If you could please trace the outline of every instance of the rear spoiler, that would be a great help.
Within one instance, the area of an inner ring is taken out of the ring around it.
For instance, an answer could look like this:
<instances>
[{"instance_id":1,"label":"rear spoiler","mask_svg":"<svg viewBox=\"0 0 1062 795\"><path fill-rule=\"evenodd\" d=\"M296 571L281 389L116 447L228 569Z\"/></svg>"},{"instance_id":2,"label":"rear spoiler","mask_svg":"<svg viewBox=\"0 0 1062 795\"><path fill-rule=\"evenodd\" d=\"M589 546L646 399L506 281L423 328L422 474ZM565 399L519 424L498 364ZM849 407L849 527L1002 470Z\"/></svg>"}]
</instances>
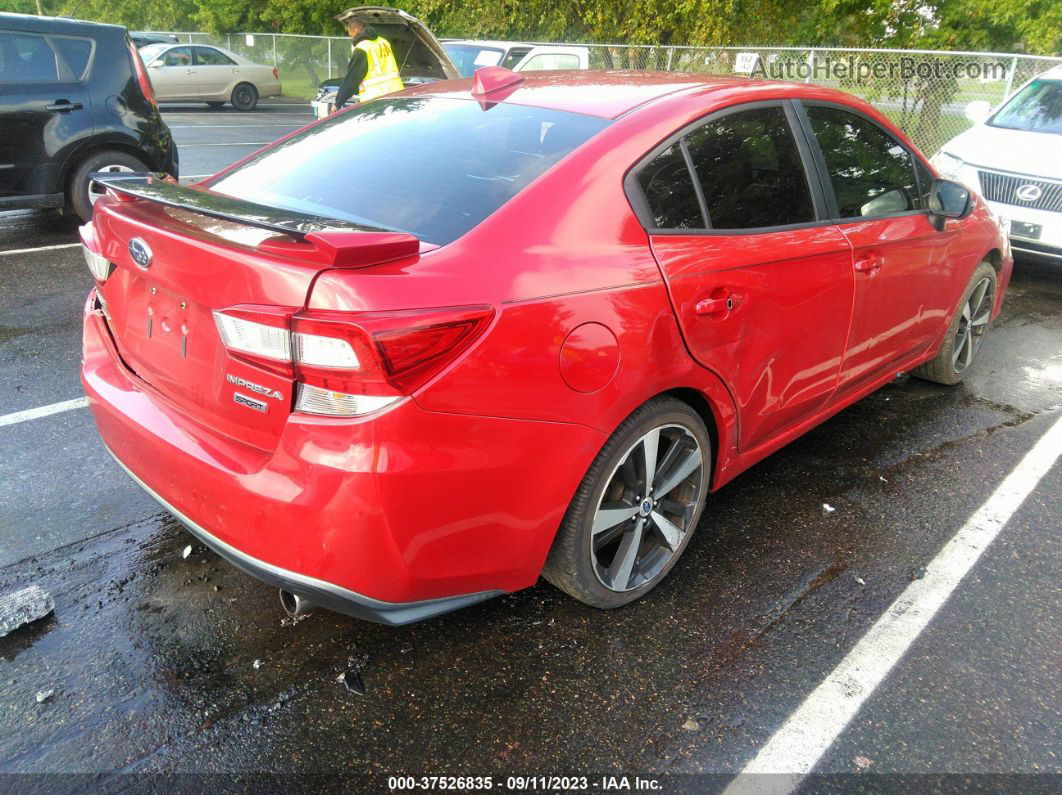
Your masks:
<instances>
[{"instance_id":1,"label":"rear spoiler","mask_svg":"<svg viewBox=\"0 0 1062 795\"><path fill-rule=\"evenodd\" d=\"M98 172L90 175L90 179L114 194L119 201L143 200L232 222L268 230L295 238L296 244L279 241L265 241L257 247L272 253L306 257L338 266L367 265L418 254L421 242L413 235L388 229L275 208L231 197L201 188L180 185L167 175L159 173ZM313 248L309 251L299 243L311 244Z\"/></svg>"}]
</instances>

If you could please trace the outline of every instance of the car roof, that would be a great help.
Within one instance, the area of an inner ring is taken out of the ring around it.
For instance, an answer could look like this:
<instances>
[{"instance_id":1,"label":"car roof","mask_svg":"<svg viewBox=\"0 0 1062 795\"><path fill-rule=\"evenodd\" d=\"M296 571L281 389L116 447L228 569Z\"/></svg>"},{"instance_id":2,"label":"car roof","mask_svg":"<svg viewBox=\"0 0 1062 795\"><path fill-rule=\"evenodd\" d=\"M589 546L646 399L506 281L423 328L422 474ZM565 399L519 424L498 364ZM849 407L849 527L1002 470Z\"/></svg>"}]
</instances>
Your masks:
<instances>
[{"instance_id":1,"label":"car roof","mask_svg":"<svg viewBox=\"0 0 1062 795\"><path fill-rule=\"evenodd\" d=\"M515 89L501 91L500 101L615 119L642 106L669 95L694 91L706 94L733 88L745 89L754 94L759 89L786 86L790 96L834 97L848 104L863 104L850 94L816 85L751 79L744 77L675 72L593 70L527 71L519 73L522 79ZM467 99L472 88L472 77L459 80L428 84L407 89L406 94L448 96Z\"/></svg>"},{"instance_id":2,"label":"car roof","mask_svg":"<svg viewBox=\"0 0 1062 795\"><path fill-rule=\"evenodd\" d=\"M52 17L10 13L2 12L0 16L0 23L13 29L32 30L39 32L60 34L65 33L73 34L78 33L85 34L92 30L125 31L123 26L62 17Z\"/></svg>"},{"instance_id":3,"label":"car roof","mask_svg":"<svg viewBox=\"0 0 1062 795\"><path fill-rule=\"evenodd\" d=\"M523 46L532 47L529 43L517 41L497 40L467 39L445 39L440 41L444 46L448 44L476 46L505 49L515 46Z\"/></svg>"}]
</instances>

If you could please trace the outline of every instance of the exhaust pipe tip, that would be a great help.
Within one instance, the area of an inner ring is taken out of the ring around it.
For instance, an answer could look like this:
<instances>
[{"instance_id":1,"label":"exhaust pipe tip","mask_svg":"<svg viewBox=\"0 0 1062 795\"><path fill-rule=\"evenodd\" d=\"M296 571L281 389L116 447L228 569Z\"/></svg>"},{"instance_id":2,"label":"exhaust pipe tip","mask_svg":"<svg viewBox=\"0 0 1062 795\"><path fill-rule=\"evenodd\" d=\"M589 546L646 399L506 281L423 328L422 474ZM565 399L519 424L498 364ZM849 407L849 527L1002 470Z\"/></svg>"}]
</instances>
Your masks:
<instances>
[{"instance_id":1,"label":"exhaust pipe tip","mask_svg":"<svg viewBox=\"0 0 1062 795\"><path fill-rule=\"evenodd\" d=\"M316 605L298 594L283 589L279 589L279 596L282 607L287 615L292 618L301 617L306 615L313 611Z\"/></svg>"}]
</instances>

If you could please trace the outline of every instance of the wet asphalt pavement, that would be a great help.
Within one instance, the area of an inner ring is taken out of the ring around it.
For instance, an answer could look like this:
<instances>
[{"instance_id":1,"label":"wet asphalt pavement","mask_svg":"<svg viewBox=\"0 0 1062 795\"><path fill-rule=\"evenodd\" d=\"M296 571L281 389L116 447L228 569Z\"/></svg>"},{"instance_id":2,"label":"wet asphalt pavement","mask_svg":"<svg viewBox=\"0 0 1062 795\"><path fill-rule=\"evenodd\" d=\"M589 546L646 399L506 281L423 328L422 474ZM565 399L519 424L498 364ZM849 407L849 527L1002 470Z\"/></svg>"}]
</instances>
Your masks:
<instances>
[{"instance_id":1,"label":"wet asphalt pavement","mask_svg":"<svg viewBox=\"0 0 1062 795\"><path fill-rule=\"evenodd\" d=\"M215 784L267 773L365 791L384 790L393 774L590 775L590 790L600 790L602 773L662 778L664 790L721 789L862 636L1062 412L1062 267L1019 261L1004 309L965 385L948 389L905 377L836 416L711 496L702 525L672 575L646 599L620 611L600 612L576 603L545 584L427 622L395 629L319 612L295 624L284 618L274 590L236 572L190 537L111 463L84 408L0 427L0 594L37 582L55 595L55 616L0 640L0 773L94 774L93 783L125 787L124 774L224 774L225 778L181 780ZM1056 464L815 769L844 777L816 781L842 788L897 786L901 780L875 774L965 774L954 778L917 780L1015 790L1049 790L1062 772L1060 668L1062 466ZM75 242L76 226L54 213L0 214L0 361L8 388L0 392L0 416L78 397L80 310L91 281L76 247L1 253ZM279 104L250 115L183 107L165 112L181 146L182 174L207 174L310 119L307 109ZM46 779L59 790L83 787L83 779ZM0 777L1 786L46 780Z\"/></svg>"}]
</instances>

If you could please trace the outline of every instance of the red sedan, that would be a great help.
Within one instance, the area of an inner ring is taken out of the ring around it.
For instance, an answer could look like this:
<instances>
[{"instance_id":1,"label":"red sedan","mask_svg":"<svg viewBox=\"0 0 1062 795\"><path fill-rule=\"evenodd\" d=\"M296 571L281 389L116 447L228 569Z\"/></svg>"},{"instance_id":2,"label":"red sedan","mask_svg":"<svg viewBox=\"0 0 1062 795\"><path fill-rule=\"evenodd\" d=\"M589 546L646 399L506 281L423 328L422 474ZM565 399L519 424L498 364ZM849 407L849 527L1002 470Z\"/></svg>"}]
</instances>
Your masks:
<instances>
[{"instance_id":1,"label":"red sedan","mask_svg":"<svg viewBox=\"0 0 1062 795\"><path fill-rule=\"evenodd\" d=\"M850 95L816 86L678 74L583 72L516 74L492 67L470 80L431 84L361 105L299 131L193 188L144 175L112 175L82 240L96 283L85 308L83 382L103 439L120 464L203 542L240 568L278 587L289 612L317 605L398 625L532 585L540 575L586 604L609 608L632 602L656 586L679 560L702 516L707 494L791 440L905 371L951 385L968 373L1000 304L1013 267L1006 234L980 198L936 175L919 151L876 110Z\"/></svg>"}]
</instances>

